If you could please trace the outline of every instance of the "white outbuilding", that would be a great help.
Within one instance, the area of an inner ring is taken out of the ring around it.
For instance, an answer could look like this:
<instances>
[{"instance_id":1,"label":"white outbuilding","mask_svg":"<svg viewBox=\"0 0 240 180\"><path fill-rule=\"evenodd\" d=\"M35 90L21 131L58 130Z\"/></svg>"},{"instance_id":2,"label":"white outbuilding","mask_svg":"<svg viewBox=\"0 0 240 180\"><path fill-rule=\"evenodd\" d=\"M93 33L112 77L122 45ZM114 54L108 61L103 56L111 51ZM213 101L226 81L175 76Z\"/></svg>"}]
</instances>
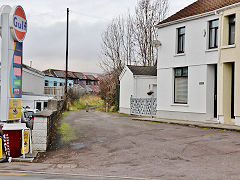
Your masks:
<instances>
[{"instance_id":1,"label":"white outbuilding","mask_svg":"<svg viewBox=\"0 0 240 180\"><path fill-rule=\"evenodd\" d=\"M122 113L131 114L130 107L131 98L140 99L156 98L157 96L157 71L156 67L142 66L137 66L127 65L129 66L125 66L125 67L121 74L119 78L120 82L120 95L119 112Z\"/></svg>"}]
</instances>

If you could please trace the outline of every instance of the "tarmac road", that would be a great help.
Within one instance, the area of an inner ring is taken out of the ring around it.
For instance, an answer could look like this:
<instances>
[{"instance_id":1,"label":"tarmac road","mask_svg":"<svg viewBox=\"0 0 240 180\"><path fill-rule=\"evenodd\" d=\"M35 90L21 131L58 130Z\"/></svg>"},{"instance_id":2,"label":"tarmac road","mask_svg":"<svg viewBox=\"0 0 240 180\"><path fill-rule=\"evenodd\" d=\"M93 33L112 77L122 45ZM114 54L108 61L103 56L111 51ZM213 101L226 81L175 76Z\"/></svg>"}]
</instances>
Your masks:
<instances>
[{"instance_id":1,"label":"tarmac road","mask_svg":"<svg viewBox=\"0 0 240 180\"><path fill-rule=\"evenodd\" d=\"M69 174L80 174L85 176L77 176L84 178L88 175L98 175L90 178L93 179L102 179L97 176L119 176L114 179L125 179L119 177L131 177L151 179L158 179L183 180L187 179L202 180L223 180L240 179L239 163L240 155L240 133L222 131L187 127L174 125L145 122L132 121L130 116L117 115L91 111L88 113L84 111L70 112L68 116L64 117L62 123L65 135L65 140L69 140L64 146L56 150L49 151L36 163L29 164L25 163L6 163L0 164L0 172L4 173L4 170L12 170L9 172L15 172L23 170L31 172L44 172L48 174L54 173ZM41 175L40 178L46 178Z\"/></svg>"},{"instance_id":2,"label":"tarmac road","mask_svg":"<svg viewBox=\"0 0 240 180\"><path fill-rule=\"evenodd\" d=\"M41 172L42 173L32 172L23 172L5 171L3 172L4 171L0 172L0 180L77 180L75 179L82 180L144 180L143 178L139 179L138 178L114 177L94 176L90 176L71 174L65 174L57 173L49 174Z\"/></svg>"}]
</instances>

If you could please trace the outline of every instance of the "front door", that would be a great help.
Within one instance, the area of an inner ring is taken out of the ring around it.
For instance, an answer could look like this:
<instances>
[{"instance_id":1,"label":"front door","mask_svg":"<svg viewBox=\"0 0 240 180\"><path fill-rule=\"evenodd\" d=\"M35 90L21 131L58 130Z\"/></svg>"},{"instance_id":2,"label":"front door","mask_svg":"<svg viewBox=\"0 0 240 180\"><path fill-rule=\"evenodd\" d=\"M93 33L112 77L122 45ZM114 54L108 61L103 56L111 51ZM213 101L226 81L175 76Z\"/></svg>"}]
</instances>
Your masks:
<instances>
[{"instance_id":1,"label":"front door","mask_svg":"<svg viewBox=\"0 0 240 180\"><path fill-rule=\"evenodd\" d=\"M214 90L214 118L217 118L217 63L214 67L215 71L215 75Z\"/></svg>"}]
</instances>

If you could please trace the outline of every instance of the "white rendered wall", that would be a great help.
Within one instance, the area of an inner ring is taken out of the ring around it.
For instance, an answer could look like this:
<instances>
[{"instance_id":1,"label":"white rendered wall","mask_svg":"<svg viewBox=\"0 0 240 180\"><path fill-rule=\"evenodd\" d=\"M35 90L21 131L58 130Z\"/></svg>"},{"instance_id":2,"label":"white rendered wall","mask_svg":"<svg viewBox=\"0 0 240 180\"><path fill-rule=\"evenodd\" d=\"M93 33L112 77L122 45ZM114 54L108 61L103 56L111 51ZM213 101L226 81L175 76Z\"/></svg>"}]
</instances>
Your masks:
<instances>
[{"instance_id":1,"label":"white rendered wall","mask_svg":"<svg viewBox=\"0 0 240 180\"><path fill-rule=\"evenodd\" d=\"M120 99L119 108L120 113L125 113L130 114L130 99L131 95L135 95L134 92L134 79L133 74L128 68L124 68L125 72L121 78L120 81Z\"/></svg>"},{"instance_id":2,"label":"white rendered wall","mask_svg":"<svg viewBox=\"0 0 240 180\"><path fill-rule=\"evenodd\" d=\"M158 68L164 68L177 67L197 65L208 64L217 64L218 60L218 53L217 49L215 50L207 50L208 44L208 21L219 18L216 16L210 16L207 17L182 23L165 27L164 28L160 28L158 32L159 36L159 40L160 40L162 45L159 47L159 51ZM186 30L185 37L185 54L181 56L177 55L176 54L177 32L177 28L185 26ZM205 38L204 36L204 32L206 32Z\"/></svg>"},{"instance_id":3,"label":"white rendered wall","mask_svg":"<svg viewBox=\"0 0 240 180\"><path fill-rule=\"evenodd\" d=\"M166 27L159 29L159 38L162 44L159 49L158 72L158 95L157 104L158 116L170 118L190 119L192 117L187 118L187 114L199 114L199 120L200 116L204 115L203 119L208 120L213 118L214 104L214 66L209 66L209 64L217 64L218 60L218 50L208 50L208 21L219 18L216 16L210 16L207 17L182 23ZM184 67L188 66L188 105L174 104L174 68L179 67ZM176 56L177 28L184 26L186 27L185 40L185 54ZM183 114L183 116L179 116L178 112Z\"/></svg>"},{"instance_id":4,"label":"white rendered wall","mask_svg":"<svg viewBox=\"0 0 240 180\"><path fill-rule=\"evenodd\" d=\"M153 84L157 85L157 77L153 76L135 76L136 82L136 96L134 97L139 98L148 98L152 97L147 94L150 90L153 90Z\"/></svg>"},{"instance_id":5,"label":"white rendered wall","mask_svg":"<svg viewBox=\"0 0 240 180\"><path fill-rule=\"evenodd\" d=\"M44 94L44 76L38 74L28 70L24 68L23 67L23 72L22 76L24 77L22 77L23 81L22 79L23 92L30 92L36 94L42 94L40 95Z\"/></svg>"}]
</instances>

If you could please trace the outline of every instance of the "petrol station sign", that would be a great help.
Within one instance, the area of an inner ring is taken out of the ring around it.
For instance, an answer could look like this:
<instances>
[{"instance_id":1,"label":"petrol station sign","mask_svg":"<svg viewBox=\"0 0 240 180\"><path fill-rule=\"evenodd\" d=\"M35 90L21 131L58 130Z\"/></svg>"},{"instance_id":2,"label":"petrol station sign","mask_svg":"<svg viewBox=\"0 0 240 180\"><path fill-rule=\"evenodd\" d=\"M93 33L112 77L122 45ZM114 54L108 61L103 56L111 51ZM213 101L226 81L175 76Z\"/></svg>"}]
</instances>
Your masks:
<instances>
[{"instance_id":1,"label":"petrol station sign","mask_svg":"<svg viewBox=\"0 0 240 180\"><path fill-rule=\"evenodd\" d=\"M20 6L14 6L10 14L10 23L11 33L14 40L18 42L23 42L24 39L26 35L27 31L27 22L25 13L22 7Z\"/></svg>"},{"instance_id":2,"label":"petrol station sign","mask_svg":"<svg viewBox=\"0 0 240 180\"><path fill-rule=\"evenodd\" d=\"M23 51L23 42L25 38L27 31L27 21L25 13L21 6L15 6L11 8L10 6L2 6L0 10L2 22L1 23L2 48L2 54L1 61L2 59L1 68L2 87L1 94L1 118L0 120L4 121L11 120L16 120L21 119L22 80L22 73Z\"/></svg>"}]
</instances>

